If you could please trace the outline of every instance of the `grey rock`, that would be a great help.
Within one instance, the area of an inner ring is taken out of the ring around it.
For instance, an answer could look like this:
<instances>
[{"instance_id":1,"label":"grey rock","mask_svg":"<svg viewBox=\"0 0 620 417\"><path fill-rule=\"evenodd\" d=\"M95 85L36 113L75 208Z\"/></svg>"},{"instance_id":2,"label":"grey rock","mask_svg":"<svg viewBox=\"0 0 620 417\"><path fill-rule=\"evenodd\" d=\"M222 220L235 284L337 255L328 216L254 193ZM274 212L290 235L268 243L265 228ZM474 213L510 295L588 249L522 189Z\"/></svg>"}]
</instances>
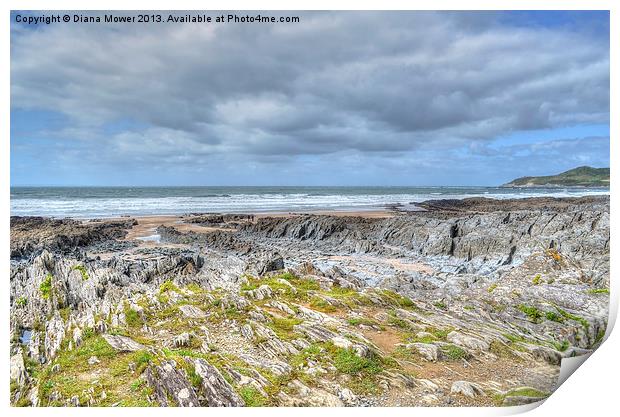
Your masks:
<instances>
[{"instance_id":1,"label":"grey rock","mask_svg":"<svg viewBox=\"0 0 620 417\"><path fill-rule=\"evenodd\" d=\"M182 370L177 369L176 362L172 361L165 361L160 366L154 365L149 366L145 372L147 382L153 390L153 398L162 406L196 407L200 405L198 398L191 384Z\"/></svg>"},{"instance_id":2,"label":"grey rock","mask_svg":"<svg viewBox=\"0 0 620 417\"><path fill-rule=\"evenodd\" d=\"M179 309L183 315L190 318L199 319L204 318L206 317L206 313L204 311L197 307L190 305L180 305Z\"/></svg>"},{"instance_id":3,"label":"grey rock","mask_svg":"<svg viewBox=\"0 0 620 417\"><path fill-rule=\"evenodd\" d=\"M481 387L474 383L467 381L455 381L451 387L451 393L456 394L461 394L468 397L473 398L480 395L485 395L485 394Z\"/></svg>"},{"instance_id":4,"label":"grey rock","mask_svg":"<svg viewBox=\"0 0 620 417\"><path fill-rule=\"evenodd\" d=\"M145 346L135 341L128 337L124 336L116 335L104 334L103 337L110 346L116 350L122 352L130 352L145 349Z\"/></svg>"},{"instance_id":5,"label":"grey rock","mask_svg":"<svg viewBox=\"0 0 620 417\"><path fill-rule=\"evenodd\" d=\"M471 349L476 350L484 351L488 351L490 347L490 344L483 340L479 338L472 336L456 331L451 331L447 336L447 340L452 343L461 346Z\"/></svg>"},{"instance_id":6,"label":"grey rock","mask_svg":"<svg viewBox=\"0 0 620 417\"><path fill-rule=\"evenodd\" d=\"M210 407L238 407L246 405L243 399L236 393L231 385L227 382L219 371L205 360L201 358L193 360L189 358L185 358L194 365L196 374L202 378L201 387L207 403L206 405Z\"/></svg>"},{"instance_id":7,"label":"grey rock","mask_svg":"<svg viewBox=\"0 0 620 417\"><path fill-rule=\"evenodd\" d=\"M28 375L25 368L22 353L20 352L10 357L10 379L17 382L20 387L24 386L28 379Z\"/></svg>"},{"instance_id":8,"label":"grey rock","mask_svg":"<svg viewBox=\"0 0 620 417\"><path fill-rule=\"evenodd\" d=\"M432 344L422 343L413 343L405 345L407 349L413 350L420 354L422 357L428 361L435 362L440 358L441 352L438 346Z\"/></svg>"}]
</instances>

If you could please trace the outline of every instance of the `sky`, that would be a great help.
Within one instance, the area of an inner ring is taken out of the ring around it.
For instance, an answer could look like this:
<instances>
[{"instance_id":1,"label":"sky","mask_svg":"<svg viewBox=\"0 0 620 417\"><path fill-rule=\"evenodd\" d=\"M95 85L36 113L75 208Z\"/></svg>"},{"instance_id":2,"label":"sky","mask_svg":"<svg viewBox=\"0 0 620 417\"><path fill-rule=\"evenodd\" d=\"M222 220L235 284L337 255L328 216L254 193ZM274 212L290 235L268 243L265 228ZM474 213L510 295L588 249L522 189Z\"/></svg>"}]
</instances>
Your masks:
<instances>
[{"instance_id":1,"label":"sky","mask_svg":"<svg viewBox=\"0 0 620 417\"><path fill-rule=\"evenodd\" d=\"M609 12L288 12L301 18L299 23L254 24L86 24L82 23L29 25L15 22L16 11L11 17L11 185L70 186L141 185L498 185L524 175L549 175L582 165L609 167Z\"/></svg>"}]
</instances>

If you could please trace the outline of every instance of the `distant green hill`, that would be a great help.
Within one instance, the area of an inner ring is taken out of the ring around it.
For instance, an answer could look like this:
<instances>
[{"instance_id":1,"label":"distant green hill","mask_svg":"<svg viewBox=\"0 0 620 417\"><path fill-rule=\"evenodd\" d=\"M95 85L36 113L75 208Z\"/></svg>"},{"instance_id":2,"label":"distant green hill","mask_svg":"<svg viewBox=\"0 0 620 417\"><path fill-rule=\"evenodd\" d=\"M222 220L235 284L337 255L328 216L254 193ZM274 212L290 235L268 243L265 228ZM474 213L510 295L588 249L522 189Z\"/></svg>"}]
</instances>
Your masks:
<instances>
[{"instance_id":1,"label":"distant green hill","mask_svg":"<svg viewBox=\"0 0 620 417\"><path fill-rule=\"evenodd\" d=\"M610 183L610 168L594 168L586 166L582 166L556 175L546 176L534 176L518 178L502 186L505 187L530 187L553 186L568 186L591 187L607 187Z\"/></svg>"}]
</instances>

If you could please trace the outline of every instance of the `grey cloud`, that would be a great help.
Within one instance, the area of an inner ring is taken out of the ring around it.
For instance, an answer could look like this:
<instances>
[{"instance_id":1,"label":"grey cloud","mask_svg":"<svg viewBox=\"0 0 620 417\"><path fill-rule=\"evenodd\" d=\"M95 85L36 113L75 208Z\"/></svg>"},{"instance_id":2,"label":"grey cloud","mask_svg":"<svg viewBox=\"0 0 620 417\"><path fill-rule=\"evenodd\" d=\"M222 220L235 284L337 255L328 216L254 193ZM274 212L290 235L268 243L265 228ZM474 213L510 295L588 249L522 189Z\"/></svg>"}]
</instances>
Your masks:
<instances>
[{"instance_id":1,"label":"grey cloud","mask_svg":"<svg viewBox=\"0 0 620 417\"><path fill-rule=\"evenodd\" d=\"M67 114L77 131L100 132L103 126L128 118L150 126L142 131L129 131L103 139L108 145L120 152L140 149L153 157L164 155L240 153L254 155L294 155L335 153L348 150L368 152L404 151L447 143L488 142L501 133L584 123L606 123L609 119L609 45L577 32L499 25L494 13L304 13L300 24L282 25L163 25L158 27L113 25L58 25L32 30L13 30L11 72L12 108L52 110Z\"/></svg>"}]
</instances>

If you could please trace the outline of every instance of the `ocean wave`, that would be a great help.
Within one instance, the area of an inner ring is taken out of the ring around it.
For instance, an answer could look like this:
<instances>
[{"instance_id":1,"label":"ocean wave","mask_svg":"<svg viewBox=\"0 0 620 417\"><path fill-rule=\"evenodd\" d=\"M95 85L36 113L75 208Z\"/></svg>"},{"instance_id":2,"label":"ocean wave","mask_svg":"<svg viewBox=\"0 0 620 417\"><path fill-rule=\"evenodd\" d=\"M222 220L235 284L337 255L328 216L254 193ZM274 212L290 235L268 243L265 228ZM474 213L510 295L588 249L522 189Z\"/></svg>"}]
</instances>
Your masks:
<instances>
[{"instance_id":1,"label":"ocean wave","mask_svg":"<svg viewBox=\"0 0 620 417\"><path fill-rule=\"evenodd\" d=\"M509 198L523 198L539 196L550 196L561 197L595 195L608 195L610 190L590 189L555 189L551 190L529 189L483 189L446 188L439 192L435 189L424 188L419 192L414 192L395 194L391 192L381 193L354 193L349 189L342 193L332 192L309 193L296 191L288 193L283 192L271 193L241 193L235 194L221 193L213 194L198 193L192 196L173 196L112 198L108 195L95 197L90 192L86 198L67 197L63 198L57 193L53 198L43 195L29 194L27 198L20 198L17 193L13 193L11 199L11 215L35 215L59 217L93 218L100 217L114 217L124 215L136 215L179 214L194 212L228 213L255 212L284 212L326 210L365 210L380 209L394 205L407 205L431 199L444 198L460 199L470 197L482 197L502 199Z\"/></svg>"}]
</instances>

